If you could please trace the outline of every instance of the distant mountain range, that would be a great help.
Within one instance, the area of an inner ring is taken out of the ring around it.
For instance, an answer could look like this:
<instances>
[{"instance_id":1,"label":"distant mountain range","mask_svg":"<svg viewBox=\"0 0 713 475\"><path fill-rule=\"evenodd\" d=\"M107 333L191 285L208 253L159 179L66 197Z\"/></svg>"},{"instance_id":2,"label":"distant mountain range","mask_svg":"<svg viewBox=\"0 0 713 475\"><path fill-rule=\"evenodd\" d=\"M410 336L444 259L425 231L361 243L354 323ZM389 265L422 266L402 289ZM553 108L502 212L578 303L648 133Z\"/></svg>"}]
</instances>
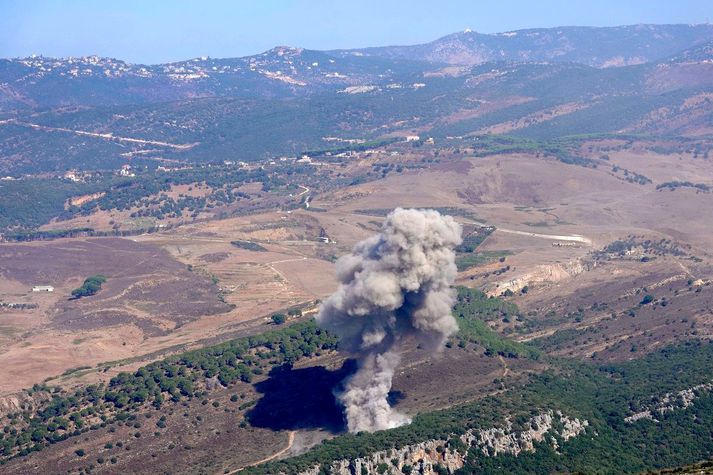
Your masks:
<instances>
[{"instance_id":1,"label":"distant mountain range","mask_svg":"<svg viewBox=\"0 0 713 475\"><path fill-rule=\"evenodd\" d=\"M468 31L453 34L423 45L324 51L277 47L259 55L227 59L199 58L170 64L138 65L96 56L59 59L40 57L0 60L0 172L12 172L113 167L130 160L156 164L156 160L201 161L227 158L250 161L334 146L323 137L375 139L396 134L420 133L439 138L466 138L481 134L508 134L545 140L570 134L595 133L632 133L676 135L700 137L713 135L713 25L639 25L610 28L566 27L517 31L488 35Z\"/></svg>"},{"instance_id":2,"label":"distant mountain range","mask_svg":"<svg viewBox=\"0 0 713 475\"><path fill-rule=\"evenodd\" d=\"M340 58L324 52L287 47L277 47L261 54L242 58L216 59L204 57L175 63L155 65L136 65L114 59L94 56L58 59L39 56L19 59L0 60L0 105L1 109L19 108L56 107L70 105L95 105L145 103L212 96L249 97L283 97L371 83L405 73L420 71L424 66L411 65L409 61L351 56Z\"/></svg>"},{"instance_id":3,"label":"distant mountain range","mask_svg":"<svg viewBox=\"0 0 713 475\"><path fill-rule=\"evenodd\" d=\"M596 67L613 67L644 63L662 59L699 44L713 40L713 24L695 25L640 25L600 28L594 27L563 27L543 29L529 29L493 34L482 34L469 30L449 35L426 44L410 46L382 47L332 52L344 57L358 53L374 57L443 63L455 65L474 65L495 61L538 62L570 62Z\"/></svg>"},{"instance_id":4,"label":"distant mountain range","mask_svg":"<svg viewBox=\"0 0 713 475\"><path fill-rule=\"evenodd\" d=\"M277 47L261 54L239 58L217 59L204 57L173 63L150 65L132 64L116 59L91 56L76 58L49 58L40 56L0 60L0 111L81 105L89 106L148 103L202 97L262 97L269 98L308 94L359 86L382 85L411 79L438 66L472 66L490 62L526 62L575 63L600 68L632 65L659 61L682 51L713 41L713 25L639 25L608 28L574 27L523 30L494 34L484 34L468 31L452 34L423 45L383 47L322 52L289 47Z\"/></svg>"}]
</instances>

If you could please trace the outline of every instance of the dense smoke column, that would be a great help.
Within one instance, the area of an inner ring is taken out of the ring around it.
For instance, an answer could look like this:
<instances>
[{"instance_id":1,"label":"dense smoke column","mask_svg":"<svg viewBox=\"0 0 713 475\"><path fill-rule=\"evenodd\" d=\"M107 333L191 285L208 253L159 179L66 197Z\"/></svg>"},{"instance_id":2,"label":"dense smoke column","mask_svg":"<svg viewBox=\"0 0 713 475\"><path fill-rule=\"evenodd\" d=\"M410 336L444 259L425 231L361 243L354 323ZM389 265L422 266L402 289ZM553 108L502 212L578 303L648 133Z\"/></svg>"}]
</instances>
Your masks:
<instances>
[{"instance_id":1,"label":"dense smoke column","mask_svg":"<svg viewBox=\"0 0 713 475\"><path fill-rule=\"evenodd\" d=\"M341 257L336 264L339 289L322 304L317 320L321 327L337 334L341 339L341 348L354 356L358 362L358 370L345 381L344 390L336 396L344 406L349 432L384 430L411 422L407 417L391 409L387 399L394 373L401 359L395 346L404 336L411 335L417 338L420 344L434 352L440 350L448 337L457 331L457 323L450 312L456 296L452 286L457 273L453 248L461 242L461 227L452 217L440 215L437 211L397 208L387 216L380 233L356 244L351 254Z\"/></svg>"}]
</instances>

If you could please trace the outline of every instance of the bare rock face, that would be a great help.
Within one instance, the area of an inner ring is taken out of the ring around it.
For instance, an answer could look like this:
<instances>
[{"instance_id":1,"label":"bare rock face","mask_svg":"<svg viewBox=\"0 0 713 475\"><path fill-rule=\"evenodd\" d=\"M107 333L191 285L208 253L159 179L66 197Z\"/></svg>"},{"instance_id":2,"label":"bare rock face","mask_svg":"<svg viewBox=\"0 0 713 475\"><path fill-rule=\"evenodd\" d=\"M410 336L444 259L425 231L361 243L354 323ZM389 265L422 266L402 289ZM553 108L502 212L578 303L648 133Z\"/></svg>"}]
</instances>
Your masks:
<instances>
[{"instance_id":1,"label":"bare rock face","mask_svg":"<svg viewBox=\"0 0 713 475\"><path fill-rule=\"evenodd\" d=\"M548 441L556 449L558 445L554 435L556 434L565 441L582 433L588 425L588 421L582 421L565 416L560 412L549 411L532 417L526 425L530 427L520 431L514 431L510 421L504 428L494 428L468 433L460 438L468 445L477 446L486 456L495 456L503 454L517 455L523 452L535 452L534 443Z\"/></svg>"},{"instance_id":2,"label":"bare rock face","mask_svg":"<svg viewBox=\"0 0 713 475\"><path fill-rule=\"evenodd\" d=\"M402 473L404 466L411 466L413 474L434 475L444 468L451 474L464 466L466 458L470 450L480 450L484 456L495 456L504 454L517 455L523 452L535 452L534 442L549 442L555 450L559 446L556 438L566 441L585 432L588 426L588 421L568 417L557 411L546 411L530 418L521 430L515 430L510 420L502 427L495 427L487 429L471 430L460 436L455 436L449 440L434 439L396 449L392 449L376 452L367 457L350 460L338 460L330 465L330 473L341 475L354 475L384 473ZM316 466L299 475L318 475L320 467Z\"/></svg>"},{"instance_id":3,"label":"bare rock face","mask_svg":"<svg viewBox=\"0 0 713 475\"><path fill-rule=\"evenodd\" d=\"M655 417L657 415L662 415L670 411L686 409L694 404L695 400L703 394L713 391L713 383L704 383L673 393L667 393L663 395L657 403L653 403L643 410L624 418L625 422L629 423L633 423L641 419L646 419L658 422Z\"/></svg>"},{"instance_id":4,"label":"bare rock face","mask_svg":"<svg viewBox=\"0 0 713 475\"><path fill-rule=\"evenodd\" d=\"M34 410L51 399L50 393L45 391L37 391L30 394L24 392L0 397L0 417L4 417L9 414L26 410Z\"/></svg>"},{"instance_id":5,"label":"bare rock face","mask_svg":"<svg viewBox=\"0 0 713 475\"><path fill-rule=\"evenodd\" d=\"M565 263L549 264L544 264L536 266L532 271L511 279L494 283L486 290L486 294L490 296L497 296L508 290L514 292L518 292L526 286L537 284L544 284L555 283L576 277L581 274L592 270L597 266L597 262L586 259L576 259Z\"/></svg>"}]
</instances>

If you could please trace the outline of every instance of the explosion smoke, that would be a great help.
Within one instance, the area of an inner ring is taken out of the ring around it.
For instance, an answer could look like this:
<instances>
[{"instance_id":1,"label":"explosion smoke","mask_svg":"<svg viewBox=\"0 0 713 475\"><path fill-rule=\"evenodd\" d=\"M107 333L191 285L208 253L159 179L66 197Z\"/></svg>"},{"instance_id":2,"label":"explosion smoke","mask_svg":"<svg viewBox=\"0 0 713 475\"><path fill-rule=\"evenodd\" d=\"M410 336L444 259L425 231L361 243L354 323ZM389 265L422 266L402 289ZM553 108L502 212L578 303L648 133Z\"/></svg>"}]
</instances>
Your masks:
<instances>
[{"instance_id":1,"label":"explosion smoke","mask_svg":"<svg viewBox=\"0 0 713 475\"><path fill-rule=\"evenodd\" d=\"M317 320L321 327L337 334L341 339L341 347L358 359L358 370L345 381L345 388L337 397L344 406L349 432L374 431L392 428L409 423L410 419L392 409L387 400L394 373L400 361L396 345L407 335L414 335L422 346L433 352L440 350L449 336L457 331L457 323L450 312L456 296L452 286L457 272L453 248L461 242L461 227L452 217L440 215L436 210L396 209L388 215L380 233L356 244L351 254L341 257L336 264L337 277L340 283L338 290L322 304Z\"/></svg>"}]
</instances>

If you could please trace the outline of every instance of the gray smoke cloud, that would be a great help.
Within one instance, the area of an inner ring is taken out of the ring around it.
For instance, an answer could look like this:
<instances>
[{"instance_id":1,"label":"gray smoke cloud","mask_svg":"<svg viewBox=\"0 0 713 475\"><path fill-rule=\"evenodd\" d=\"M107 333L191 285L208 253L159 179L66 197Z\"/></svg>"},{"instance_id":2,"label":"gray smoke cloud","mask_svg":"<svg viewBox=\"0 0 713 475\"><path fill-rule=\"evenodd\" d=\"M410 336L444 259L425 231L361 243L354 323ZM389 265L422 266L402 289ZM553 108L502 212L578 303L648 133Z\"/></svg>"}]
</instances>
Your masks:
<instances>
[{"instance_id":1,"label":"gray smoke cloud","mask_svg":"<svg viewBox=\"0 0 713 475\"><path fill-rule=\"evenodd\" d=\"M457 324L451 313L456 294L452 287L457 273L454 249L461 241L461 227L451 216L443 216L436 211L397 208L387 216L380 233L357 243L351 253L340 258L335 265L339 286L336 292L323 302L317 317L318 325L340 336L340 347L355 357L358 363L357 371L345 381L344 390L336 396L344 407L349 432L385 430L409 423L410 419L391 408L387 399L394 373L400 362L398 346L405 336L414 336L422 346L433 352L440 351L448 337L457 331Z\"/></svg>"}]
</instances>

